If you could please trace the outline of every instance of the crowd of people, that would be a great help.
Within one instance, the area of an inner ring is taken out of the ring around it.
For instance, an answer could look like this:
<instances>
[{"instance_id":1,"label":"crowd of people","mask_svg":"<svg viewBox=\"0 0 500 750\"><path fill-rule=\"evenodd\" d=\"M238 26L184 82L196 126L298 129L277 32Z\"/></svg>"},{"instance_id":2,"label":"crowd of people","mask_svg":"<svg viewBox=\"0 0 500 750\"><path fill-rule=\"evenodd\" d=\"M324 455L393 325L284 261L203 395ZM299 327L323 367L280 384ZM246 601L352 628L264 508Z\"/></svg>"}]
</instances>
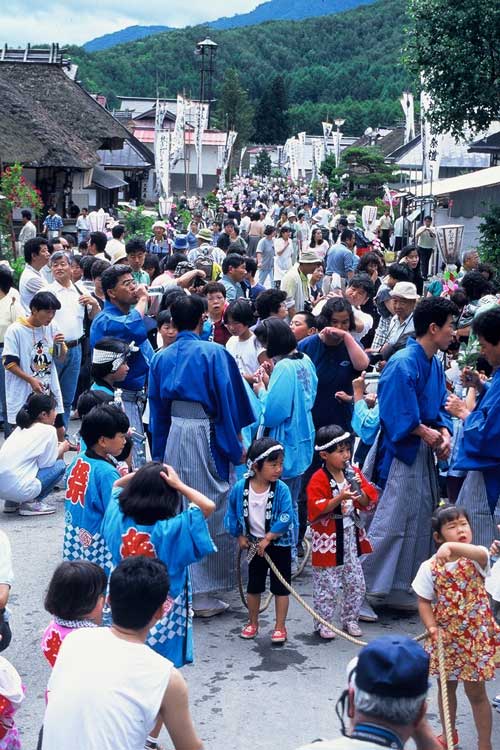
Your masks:
<instances>
[{"instance_id":1,"label":"crowd of people","mask_svg":"<svg viewBox=\"0 0 500 750\"><path fill-rule=\"evenodd\" d=\"M289 584L311 541L313 608L324 620L313 625L319 639L330 641L337 607L341 626L352 637L362 636L361 622L376 622L380 606L419 612L427 630L432 674L437 674L436 635L443 631L455 734L457 680L464 683L476 723L479 750L491 750L491 711L484 685L493 678L500 630L493 611L500 598L500 564L489 561L499 553L500 493L500 307L494 269L481 263L477 251L466 251L452 277L434 274L436 231L427 215L412 240L405 215L393 222L388 208L371 231L361 229L356 214L341 215L335 192L315 196L275 185L240 181L206 201L185 200L193 220L180 228L175 207L167 221L155 221L151 237L129 236L118 221L106 232L87 232L81 220L78 239L59 233L52 210L44 226L47 235L28 236L23 245L25 264L17 289L10 268L0 264L0 393L5 439L0 449L0 490L5 512L34 517L54 514L49 494L58 486L65 489L65 523L62 558L49 585L45 605L52 618L41 647L52 668L40 748L55 750L71 735L74 748L156 748L164 724L176 748L201 748L189 711L186 686L178 669L194 660L192 616L213 617L229 609L225 594L235 587L237 549L248 550L248 620L239 634L248 641L259 636L259 604L269 572L276 616L270 639L275 645L286 642L289 591L269 567L269 559ZM0 676L0 748L18 747L13 715L22 700L14 668L4 659L5 679ZM375 693L377 652L364 672L359 658L353 704L363 717L382 717L362 695ZM422 726L427 677L413 684L405 672L406 696L415 703L415 726ZM3 622L12 578L8 562L2 567ZM426 728L427 748L447 747L443 736L433 740ZM11 552L4 534L0 540L7 562ZM425 655L410 650L421 671ZM353 737L367 733L359 723Z\"/></svg>"}]
</instances>

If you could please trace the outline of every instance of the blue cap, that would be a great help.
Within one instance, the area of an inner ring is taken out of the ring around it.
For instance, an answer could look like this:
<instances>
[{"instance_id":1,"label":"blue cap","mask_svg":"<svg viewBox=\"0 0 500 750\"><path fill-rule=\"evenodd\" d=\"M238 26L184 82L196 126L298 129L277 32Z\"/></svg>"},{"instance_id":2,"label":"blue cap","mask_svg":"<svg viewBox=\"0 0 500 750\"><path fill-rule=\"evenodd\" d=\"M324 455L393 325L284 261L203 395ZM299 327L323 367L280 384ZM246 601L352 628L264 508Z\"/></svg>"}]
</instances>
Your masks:
<instances>
[{"instance_id":1,"label":"blue cap","mask_svg":"<svg viewBox=\"0 0 500 750\"><path fill-rule=\"evenodd\" d=\"M175 237L173 247L175 249L181 250L185 250L188 249L188 243L187 239L185 235L179 235Z\"/></svg>"},{"instance_id":2,"label":"blue cap","mask_svg":"<svg viewBox=\"0 0 500 750\"><path fill-rule=\"evenodd\" d=\"M429 656L417 642L409 638L401 636L384 636L374 640L361 650L356 668L355 683L357 688L371 694L383 697L417 697L426 693L429 687Z\"/></svg>"}]
</instances>

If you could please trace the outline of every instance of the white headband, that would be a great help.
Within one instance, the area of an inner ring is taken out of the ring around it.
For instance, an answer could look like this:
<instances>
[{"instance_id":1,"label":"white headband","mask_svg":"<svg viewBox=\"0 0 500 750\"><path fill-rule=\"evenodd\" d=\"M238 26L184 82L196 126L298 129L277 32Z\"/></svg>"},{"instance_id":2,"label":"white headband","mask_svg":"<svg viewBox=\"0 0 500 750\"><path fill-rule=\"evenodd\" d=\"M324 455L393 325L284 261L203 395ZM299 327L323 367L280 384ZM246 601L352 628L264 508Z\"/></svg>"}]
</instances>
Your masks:
<instances>
[{"instance_id":1,"label":"white headband","mask_svg":"<svg viewBox=\"0 0 500 750\"><path fill-rule=\"evenodd\" d=\"M275 452L280 451L284 451L282 444L277 444L267 449L255 458L247 460L246 465L248 470L245 474L246 478L250 477L254 475L254 471L252 469L252 465L265 458Z\"/></svg>"},{"instance_id":2,"label":"white headband","mask_svg":"<svg viewBox=\"0 0 500 750\"><path fill-rule=\"evenodd\" d=\"M92 356L92 364L97 364L112 363L112 373L116 372L121 365L125 363L130 353L137 351L137 347L134 346L135 342L131 342L128 346L127 352L115 352L103 349L94 348Z\"/></svg>"},{"instance_id":3,"label":"white headband","mask_svg":"<svg viewBox=\"0 0 500 750\"><path fill-rule=\"evenodd\" d=\"M348 432L344 432L343 434L322 445L315 445L315 450L320 451L325 450L333 446L342 442L345 442L351 438L351 434Z\"/></svg>"}]
</instances>

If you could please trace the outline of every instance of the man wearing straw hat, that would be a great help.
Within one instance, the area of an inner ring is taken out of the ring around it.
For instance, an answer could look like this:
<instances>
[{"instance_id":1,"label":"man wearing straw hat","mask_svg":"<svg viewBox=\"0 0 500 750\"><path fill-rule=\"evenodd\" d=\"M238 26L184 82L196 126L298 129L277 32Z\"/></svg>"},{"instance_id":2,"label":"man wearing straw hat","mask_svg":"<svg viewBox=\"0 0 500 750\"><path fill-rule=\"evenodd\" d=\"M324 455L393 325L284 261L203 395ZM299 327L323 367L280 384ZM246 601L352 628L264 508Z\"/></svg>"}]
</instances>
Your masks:
<instances>
[{"instance_id":1,"label":"man wearing straw hat","mask_svg":"<svg viewBox=\"0 0 500 750\"><path fill-rule=\"evenodd\" d=\"M314 250L309 249L301 252L299 256L299 261L286 272L281 283L281 289L287 293L287 297L286 302L288 311L288 315L290 319L298 312L303 311L306 305L310 300L310 291L308 275L313 273L316 268L323 264Z\"/></svg>"}]
</instances>

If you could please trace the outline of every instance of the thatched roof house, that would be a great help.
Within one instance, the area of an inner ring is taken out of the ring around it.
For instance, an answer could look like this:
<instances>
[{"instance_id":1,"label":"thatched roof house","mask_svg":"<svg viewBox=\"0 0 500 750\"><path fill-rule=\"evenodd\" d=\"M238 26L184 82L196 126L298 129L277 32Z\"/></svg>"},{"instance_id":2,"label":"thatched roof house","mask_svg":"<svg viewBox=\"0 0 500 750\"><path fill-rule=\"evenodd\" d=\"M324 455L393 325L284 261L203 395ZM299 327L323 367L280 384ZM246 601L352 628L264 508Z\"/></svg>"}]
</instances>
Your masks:
<instances>
[{"instance_id":1,"label":"thatched roof house","mask_svg":"<svg viewBox=\"0 0 500 750\"><path fill-rule=\"evenodd\" d=\"M88 170L99 162L98 149L120 149L131 134L112 115L99 104L77 83L68 77L60 65L45 63L10 62L0 62L0 159L4 164L19 162L30 168L53 167Z\"/></svg>"}]
</instances>

